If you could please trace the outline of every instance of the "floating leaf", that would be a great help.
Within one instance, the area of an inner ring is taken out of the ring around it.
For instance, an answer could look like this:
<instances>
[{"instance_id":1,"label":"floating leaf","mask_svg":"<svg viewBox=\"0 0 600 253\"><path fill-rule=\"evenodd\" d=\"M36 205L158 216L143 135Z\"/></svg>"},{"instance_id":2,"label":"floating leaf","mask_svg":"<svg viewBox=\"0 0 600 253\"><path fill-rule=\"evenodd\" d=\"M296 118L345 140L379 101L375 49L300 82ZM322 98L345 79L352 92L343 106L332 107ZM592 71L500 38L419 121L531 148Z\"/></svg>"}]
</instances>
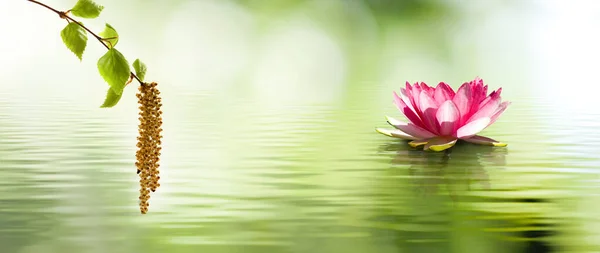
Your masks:
<instances>
[{"instance_id":1,"label":"floating leaf","mask_svg":"<svg viewBox=\"0 0 600 253\"><path fill-rule=\"evenodd\" d=\"M109 88L104 102L101 107L102 108L109 108L114 106L118 103L122 96L122 93L120 94L115 93L112 88Z\"/></svg>"},{"instance_id":2,"label":"floating leaf","mask_svg":"<svg viewBox=\"0 0 600 253\"><path fill-rule=\"evenodd\" d=\"M106 22L104 31L103 31L98 35L102 37L104 41L108 42L107 45L111 48L116 46L118 42L119 38L119 36L117 32L112 26L107 23Z\"/></svg>"},{"instance_id":3,"label":"floating leaf","mask_svg":"<svg viewBox=\"0 0 600 253\"><path fill-rule=\"evenodd\" d=\"M98 69L100 74L104 79L111 87L114 92L119 95L121 94L130 75L130 68L127 61L123 55L115 48L110 48L106 54L99 59L98 64Z\"/></svg>"},{"instance_id":4,"label":"floating leaf","mask_svg":"<svg viewBox=\"0 0 600 253\"><path fill-rule=\"evenodd\" d=\"M144 81L145 75L147 71L147 66L142 62L138 59L136 59L133 64L136 74L141 81Z\"/></svg>"},{"instance_id":5,"label":"floating leaf","mask_svg":"<svg viewBox=\"0 0 600 253\"><path fill-rule=\"evenodd\" d=\"M91 0L79 0L76 4L70 11L73 15L83 18L91 18L91 19L95 18L99 16L104 7L97 4Z\"/></svg>"},{"instance_id":6,"label":"floating leaf","mask_svg":"<svg viewBox=\"0 0 600 253\"><path fill-rule=\"evenodd\" d=\"M86 31L79 25L71 21L61 32L61 36L63 41L67 48L71 51L81 60L87 44L87 40L88 40Z\"/></svg>"}]
</instances>

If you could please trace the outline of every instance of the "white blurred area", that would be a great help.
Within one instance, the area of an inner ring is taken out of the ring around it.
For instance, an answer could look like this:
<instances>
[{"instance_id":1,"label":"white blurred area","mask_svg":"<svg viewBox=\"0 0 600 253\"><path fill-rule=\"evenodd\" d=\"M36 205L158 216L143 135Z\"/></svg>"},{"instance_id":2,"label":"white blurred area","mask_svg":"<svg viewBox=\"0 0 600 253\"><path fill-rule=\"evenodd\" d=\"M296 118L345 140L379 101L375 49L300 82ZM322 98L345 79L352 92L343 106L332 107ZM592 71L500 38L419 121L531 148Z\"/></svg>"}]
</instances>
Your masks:
<instances>
[{"instance_id":1,"label":"white blurred area","mask_svg":"<svg viewBox=\"0 0 600 253\"><path fill-rule=\"evenodd\" d=\"M186 1L170 13L162 38L162 48L158 51L153 53L159 54L161 59L169 59L160 62L157 68L164 72L179 76L180 80L172 85L183 87L188 86L194 87L200 90L213 90L236 81L244 70L250 67L252 50L256 36L256 27L255 20L251 13L242 7L227 1L211 0L207 1Z\"/></svg>"},{"instance_id":2,"label":"white blurred area","mask_svg":"<svg viewBox=\"0 0 600 253\"><path fill-rule=\"evenodd\" d=\"M201 1L184 1L164 12L166 22L162 26L148 27L140 31L154 34L153 42L143 41L130 32L133 23L140 30L134 15L119 19L114 17L114 2L106 0L104 13L96 20L83 20L92 30L99 31L104 22L110 22L120 32L121 40L117 48L132 62L137 56L149 65L149 77L166 84L163 89L176 89L194 92L224 93L243 80L243 88L254 96L254 100L277 105L296 105L334 102L342 93L347 73L344 53L334 38L304 15L301 7L296 13L265 26L258 27L256 15L246 8L231 1L205 0ZM11 39L5 39L0 42L2 81L0 85L4 94L25 93L31 96L47 97L52 94L77 105L96 107L101 104L107 86L97 73L95 63L105 49L90 36L82 63L63 45L59 35L66 22L57 18L55 14L37 5L23 0L18 1L0 1L0 21L2 25L2 32ZM70 6L70 1L48 0L43 2L60 10ZM128 98L121 101L134 100L133 89L126 89ZM141 43L154 51L142 51L134 46ZM18 81L28 86L15 87L7 81ZM321 1L315 1L310 8L319 8ZM158 5L149 4L147 8L158 8Z\"/></svg>"},{"instance_id":3,"label":"white blurred area","mask_svg":"<svg viewBox=\"0 0 600 253\"><path fill-rule=\"evenodd\" d=\"M600 66L597 61L600 57L600 1L588 0L561 1L557 0L536 0L531 9L534 17L529 27L529 37L532 62L530 75L540 98L548 99L549 104L553 104L556 110L568 117L577 115L594 113L598 110L592 102L597 101L600 90Z\"/></svg>"},{"instance_id":4,"label":"white blurred area","mask_svg":"<svg viewBox=\"0 0 600 253\"><path fill-rule=\"evenodd\" d=\"M134 23L135 15L109 21L119 27L125 27L121 42L123 53L132 61L137 57L147 60L150 76L156 78L174 88L218 93L241 88L235 84L244 80L243 90L252 94L257 101L279 104L302 104L335 102L344 91L348 76L347 54L341 46L342 41L326 31L322 25L304 14L325 4L322 0L299 6L287 16L274 18L267 22L251 10L232 1L204 0L181 2L165 13L169 20L162 26L150 27L145 30L156 35L156 40L151 42L143 41L127 33L127 27ZM595 62L600 55L600 41L596 31L600 23L600 2L593 0L539 0L517 1L498 9L498 1L483 2L474 0L456 0L451 3L480 21L477 28L455 26L458 44L466 44L460 38L467 34L482 45L474 47L458 45L454 59L468 51L477 51L477 61L490 69L496 64L506 69L505 73L501 70L488 76L511 75L511 63L527 62L524 86L536 85L536 91L549 93L547 97L560 97L569 101L565 107L584 111L600 88L596 80L597 66ZM25 0L17 1L0 1L0 26L5 38L0 43L1 93L17 95L24 93L39 100L53 96L84 106L95 106L102 102L106 86L95 70L95 62L105 49L90 38L83 62L79 62L62 44L59 33L65 23L50 12ZM386 83L406 80L410 73L399 72L392 66L380 81ZM505 44L517 40L527 42L527 50L519 53L522 57L515 59ZM110 13L116 2L105 0L107 8L99 20L85 21L98 30L106 20L104 16L115 18ZM49 0L43 2L60 9L71 5L75 1ZM525 38L507 38L505 30L512 27L524 32L509 35ZM142 51L134 45L151 43L156 51ZM164 6L148 4L148 9ZM433 68L445 67L431 62ZM132 49L136 55L130 55L127 49ZM497 42L489 41L491 35ZM363 15L371 15L367 10ZM420 61L428 62L427 57Z\"/></svg>"},{"instance_id":5,"label":"white blurred area","mask_svg":"<svg viewBox=\"0 0 600 253\"><path fill-rule=\"evenodd\" d=\"M5 34L0 43L0 93L4 100L11 104L5 110L30 108L31 110L14 112L14 116L28 118L37 112L32 107L52 104L63 105L79 108L98 108L102 103L108 86L99 75L96 66L97 59L107 50L90 36L82 62L65 47L59 34L67 22L61 19L53 12L24 0L17 1L0 1L0 31ZM59 9L69 5L62 1L41 1ZM97 31L104 26L104 22L93 23L92 29ZM92 23L86 20L82 20L86 24Z\"/></svg>"},{"instance_id":6,"label":"white blurred area","mask_svg":"<svg viewBox=\"0 0 600 253\"><path fill-rule=\"evenodd\" d=\"M333 38L304 16L298 15L283 19L265 32L259 32L256 17L248 10L231 2L207 0L186 2L173 13L165 34L164 49L161 53L164 59L170 58L161 65L161 69L170 73L181 73L181 82L173 85L184 86L193 86L199 90L213 90L226 89L242 78L247 78L257 101L266 103L287 104L310 102L329 102L339 94L345 80L345 62L343 53Z\"/></svg>"}]
</instances>

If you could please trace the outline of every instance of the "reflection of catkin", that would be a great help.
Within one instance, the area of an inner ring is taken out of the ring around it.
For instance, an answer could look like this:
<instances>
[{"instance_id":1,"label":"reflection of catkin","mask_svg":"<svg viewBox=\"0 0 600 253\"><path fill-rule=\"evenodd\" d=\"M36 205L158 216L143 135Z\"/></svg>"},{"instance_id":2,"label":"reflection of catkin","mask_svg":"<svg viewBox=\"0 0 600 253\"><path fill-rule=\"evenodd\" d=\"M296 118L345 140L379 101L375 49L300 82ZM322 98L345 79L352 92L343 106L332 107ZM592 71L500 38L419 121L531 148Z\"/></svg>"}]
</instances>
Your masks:
<instances>
[{"instance_id":1,"label":"reflection of catkin","mask_svg":"<svg viewBox=\"0 0 600 253\"><path fill-rule=\"evenodd\" d=\"M148 203L150 196L150 191L154 192L160 185L158 182L160 178L159 175L159 157L161 153L162 112L161 109L162 104L159 91L156 87L157 83L143 83L139 88L137 95L140 110L139 117L140 122L136 156L137 160L136 162L137 172L140 178L140 193L139 200L140 210L142 214L147 213L149 204Z\"/></svg>"}]
</instances>

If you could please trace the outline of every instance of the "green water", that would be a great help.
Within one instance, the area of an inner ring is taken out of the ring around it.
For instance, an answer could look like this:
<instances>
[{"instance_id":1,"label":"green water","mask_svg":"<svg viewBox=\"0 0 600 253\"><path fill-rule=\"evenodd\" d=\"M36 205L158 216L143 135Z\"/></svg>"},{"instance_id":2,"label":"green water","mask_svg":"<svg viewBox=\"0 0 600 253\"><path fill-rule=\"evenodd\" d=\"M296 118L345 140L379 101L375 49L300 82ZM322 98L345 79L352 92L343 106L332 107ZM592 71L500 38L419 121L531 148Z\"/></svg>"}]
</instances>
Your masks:
<instances>
[{"instance_id":1,"label":"green water","mask_svg":"<svg viewBox=\"0 0 600 253\"><path fill-rule=\"evenodd\" d=\"M19 17L25 22L5 27L3 34L13 39L0 41L0 161L0 253L91 252L571 252L600 252L600 221L597 216L600 200L598 165L600 114L591 105L595 83L592 71L578 66L583 58L594 58L598 51L588 44L570 47L573 54L562 54L552 48L570 46L556 42L556 37L578 35L585 42L587 32L551 26L552 16L525 3L478 5L428 2L370 9L356 1L282 1L277 4L262 4L258 1L148 1L137 13L129 12L144 1L105 1L104 19L89 22L97 30L108 20L122 36L118 46L131 61L138 56L150 66L147 78L158 81L164 100L164 135L160 188L150 199L150 213L140 216L137 204L138 186L134 157L137 128L137 110L133 86L126 89L123 100L114 109L100 109L106 87L94 68L103 48L91 41L81 63L62 45L58 34L65 22L46 11L23 1L0 2L0 20L3 24ZM392 104L392 93L407 81L448 82L454 87L479 75L493 88L504 87L503 98L514 103L497 122L483 134L510 144L505 149L459 144L449 153L430 153L410 148L406 143L376 133L374 128L386 126L384 115L403 118ZM56 7L70 6L71 1L46 1ZM541 27L557 29L555 37Z\"/></svg>"}]
</instances>

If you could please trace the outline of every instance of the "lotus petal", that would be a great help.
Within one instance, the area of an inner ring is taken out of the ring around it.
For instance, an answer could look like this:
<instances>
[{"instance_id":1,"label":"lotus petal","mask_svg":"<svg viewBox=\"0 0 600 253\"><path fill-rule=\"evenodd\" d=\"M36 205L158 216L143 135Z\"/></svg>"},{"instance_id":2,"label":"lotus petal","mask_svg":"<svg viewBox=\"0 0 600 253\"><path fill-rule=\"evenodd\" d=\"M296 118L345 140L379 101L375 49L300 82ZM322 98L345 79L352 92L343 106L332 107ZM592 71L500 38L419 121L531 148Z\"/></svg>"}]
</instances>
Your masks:
<instances>
[{"instance_id":1,"label":"lotus petal","mask_svg":"<svg viewBox=\"0 0 600 253\"><path fill-rule=\"evenodd\" d=\"M404 113L404 114L410 122L421 127L425 127L424 126L421 120L414 110L414 109L407 105L405 101L401 98L394 91L394 103L398 109L399 110Z\"/></svg>"},{"instance_id":2,"label":"lotus petal","mask_svg":"<svg viewBox=\"0 0 600 253\"><path fill-rule=\"evenodd\" d=\"M387 121L389 124L402 131L409 135L422 139L430 138L435 136L436 135L418 126L411 123L406 123L393 118L388 116L386 116Z\"/></svg>"},{"instance_id":3,"label":"lotus petal","mask_svg":"<svg viewBox=\"0 0 600 253\"><path fill-rule=\"evenodd\" d=\"M493 98L498 97L500 97L502 89L500 87L498 90L494 91L492 91L486 98L485 94L483 94L483 98L478 103L478 107L477 105L476 109L481 109L487 102Z\"/></svg>"},{"instance_id":4,"label":"lotus petal","mask_svg":"<svg viewBox=\"0 0 600 253\"><path fill-rule=\"evenodd\" d=\"M406 90L410 91L411 89L412 91L412 87L410 83L411 82L406 81L405 83L406 87Z\"/></svg>"},{"instance_id":5,"label":"lotus petal","mask_svg":"<svg viewBox=\"0 0 600 253\"><path fill-rule=\"evenodd\" d=\"M407 88L401 88L400 90L402 95L405 95L403 96L408 97L409 95L409 93L412 88L408 88L411 87L409 83L407 81Z\"/></svg>"},{"instance_id":6,"label":"lotus petal","mask_svg":"<svg viewBox=\"0 0 600 253\"><path fill-rule=\"evenodd\" d=\"M391 129L377 128L376 131L382 134L387 136L399 138L407 140L416 140L416 138L405 133L399 130L395 129Z\"/></svg>"},{"instance_id":7,"label":"lotus petal","mask_svg":"<svg viewBox=\"0 0 600 253\"><path fill-rule=\"evenodd\" d=\"M473 85L471 88L471 99L469 112L473 113L477 111L481 102L482 101L486 98L486 94L484 90L483 84L483 80L479 79L472 81Z\"/></svg>"},{"instance_id":8,"label":"lotus petal","mask_svg":"<svg viewBox=\"0 0 600 253\"><path fill-rule=\"evenodd\" d=\"M502 143L490 138L482 136L476 135L469 138L463 139L463 140L471 143L483 145L487 145L499 147L504 147L508 145L506 143Z\"/></svg>"},{"instance_id":9,"label":"lotus petal","mask_svg":"<svg viewBox=\"0 0 600 253\"><path fill-rule=\"evenodd\" d=\"M496 111L499 105L500 105L500 101L501 99L499 95L496 95L499 93L494 93L486 100L485 104L481 105L479 109L467 120L467 123L482 117L487 117L491 118Z\"/></svg>"},{"instance_id":10,"label":"lotus petal","mask_svg":"<svg viewBox=\"0 0 600 253\"><path fill-rule=\"evenodd\" d=\"M464 83L458 90L456 94L453 99L453 101L456 106L457 107L460 114L460 123L464 122L464 120L468 119L468 115L470 108L470 98L471 94L468 83Z\"/></svg>"},{"instance_id":11,"label":"lotus petal","mask_svg":"<svg viewBox=\"0 0 600 253\"><path fill-rule=\"evenodd\" d=\"M429 139L424 139L420 140L414 140L408 143L410 146L414 148L425 145L428 143Z\"/></svg>"},{"instance_id":12,"label":"lotus petal","mask_svg":"<svg viewBox=\"0 0 600 253\"><path fill-rule=\"evenodd\" d=\"M478 111L480 109L491 100L491 98L495 91L493 92L488 96L483 99L479 104L477 108Z\"/></svg>"},{"instance_id":13,"label":"lotus petal","mask_svg":"<svg viewBox=\"0 0 600 253\"><path fill-rule=\"evenodd\" d=\"M485 85L483 88L482 93L484 98L487 94L488 88L488 85Z\"/></svg>"},{"instance_id":14,"label":"lotus petal","mask_svg":"<svg viewBox=\"0 0 600 253\"><path fill-rule=\"evenodd\" d=\"M429 140L426 145L425 144L424 150L430 150L438 152L441 151L445 150L454 146L457 140L456 138L446 137L437 137Z\"/></svg>"},{"instance_id":15,"label":"lotus petal","mask_svg":"<svg viewBox=\"0 0 600 253\"><path fill-rule=\"evenodd\" d=\"M418 104L415 104L415 98L411 97L410 98L402 94L401 97L402 102L408 106L415 114L419 120L419 121L413 123L423 128L427 128L423 120L424 117L419 108Z\"/></svg>"},{"instance_id":16,"label":"lotus petal","mask_svg":"<svg viewBox=\"0 0 600 253\"><path fill-rule=\"evenodd\" d=\"M414 101L410 98L410 95L406 95L409 93L404 89L401 89L401 93L400 95L401 101L402 101L412 110L416 113L417 112L417 108L413 105ZM397 96L398 94L394 92Z\"/></svg>"},{"instance_id":17,"label":"lotus petal","mask_svg":"<svg viewBox=\"0 0 600 253\"><path fill-rule=\"evenodd\" d=\"M426 83L422 82L419 84L421 85L421 89L424 91L426 91L429 96L433 98L435 92L435 88L428 86Z\"/></svg>"},{"instance_id":18,"label":"lotus petal","mask_svg":"<svg viewBox=\"0 0 600 253\"><path fill-rule=\"evenodd\" d=\"M401 89L401 97L404 103L411 108L419 117L423 117L422 116L418 108L418 93L414 90L419 89L417 82L413 85L415 86L411 86L410 83L406 82L407 89ZM415 95L416 92L416 97Z\"/></svg>"},{"instance_id":19,"label":"lotus petal","mask_svg":"<svg viewBox=\"0 0 600 253\"><path fill-rule=\"evenodd\" d=\"M443 102L441 106L437 109L436 117L439 124L440 135L445 136L451 135L455 129L456 123L458 122L460 115L456 106L451 100L446 100L448 101Z\"/></svg>"},{"instance_id":20,"label":"lotus petal","mask_svg":"<svg viewBox=\"0 0 600 253\"><path fill-rule=\"evenodd\" d=\"M458 129L456 133L456 137L461 139L470 137L478 133L484 129L488 126L490 122L490 118L488 117L483 117L476 120L470 122L463 126Z\"/></svg>"},{"instance_id":21,"label":"lotus petal","mask_svg":"<svg viewBox=\"0 0 600 253\"><path fill-rule=\"evenodd\" d=\"M496 90L497 95L500 96L501 96L502 90L501 86L500 88L497 89L499 90Z\"/></svg>"},{"instance_id":22,"label":"lotus petal","mask_svg":"<svg viewBox=\"0 0 600 253\"><path fill-rule=\"evenodd\" d=\"M420 112L419 107L420 103L419 99L421 98L419 96L421 92L421 87L418 83L414 83L416 84L413 84L412 90L410 90L410 96L409 96L413 104L413 107L418 111L416 112Z\"/></svg>"},{"instance_id":23,"label":"lotus petal","mask_svg":"<svg viewBox=\"0 0 600 253\"><path fill-rule=\"evenodd\" d=\"M506 101L500 104L497 109L491 117L491 121L490 121L489 125L493 124L507 108L511 103L512 102Z\"/></svg>"},{"instance_id":24,"label":"lotus petal","mask_svg":"<svg viewBox=\"0 0 600 253\"><path fill-rule=\"evenodd\" d=\"M454 92L449 85L443 82L440 82L436 88L434 94L434 99L437 103L439 105L448 100L451 100L454 96Z\"/></svg>"},{"instance_id":25,"label":"lotus petal","mask_svg":"<svg viewBox=\"0 0 600 253\"><path fill-rule=\"evenodd\" d=\"M424 124L427 129L428 130L433 133L438 133L438 127L436 121L436 114L438 107L432 97L425 91L421 91L419 101L420 101L419 110L421 111L422 117L421 117Z\"/></svg>"}]
</instances>

